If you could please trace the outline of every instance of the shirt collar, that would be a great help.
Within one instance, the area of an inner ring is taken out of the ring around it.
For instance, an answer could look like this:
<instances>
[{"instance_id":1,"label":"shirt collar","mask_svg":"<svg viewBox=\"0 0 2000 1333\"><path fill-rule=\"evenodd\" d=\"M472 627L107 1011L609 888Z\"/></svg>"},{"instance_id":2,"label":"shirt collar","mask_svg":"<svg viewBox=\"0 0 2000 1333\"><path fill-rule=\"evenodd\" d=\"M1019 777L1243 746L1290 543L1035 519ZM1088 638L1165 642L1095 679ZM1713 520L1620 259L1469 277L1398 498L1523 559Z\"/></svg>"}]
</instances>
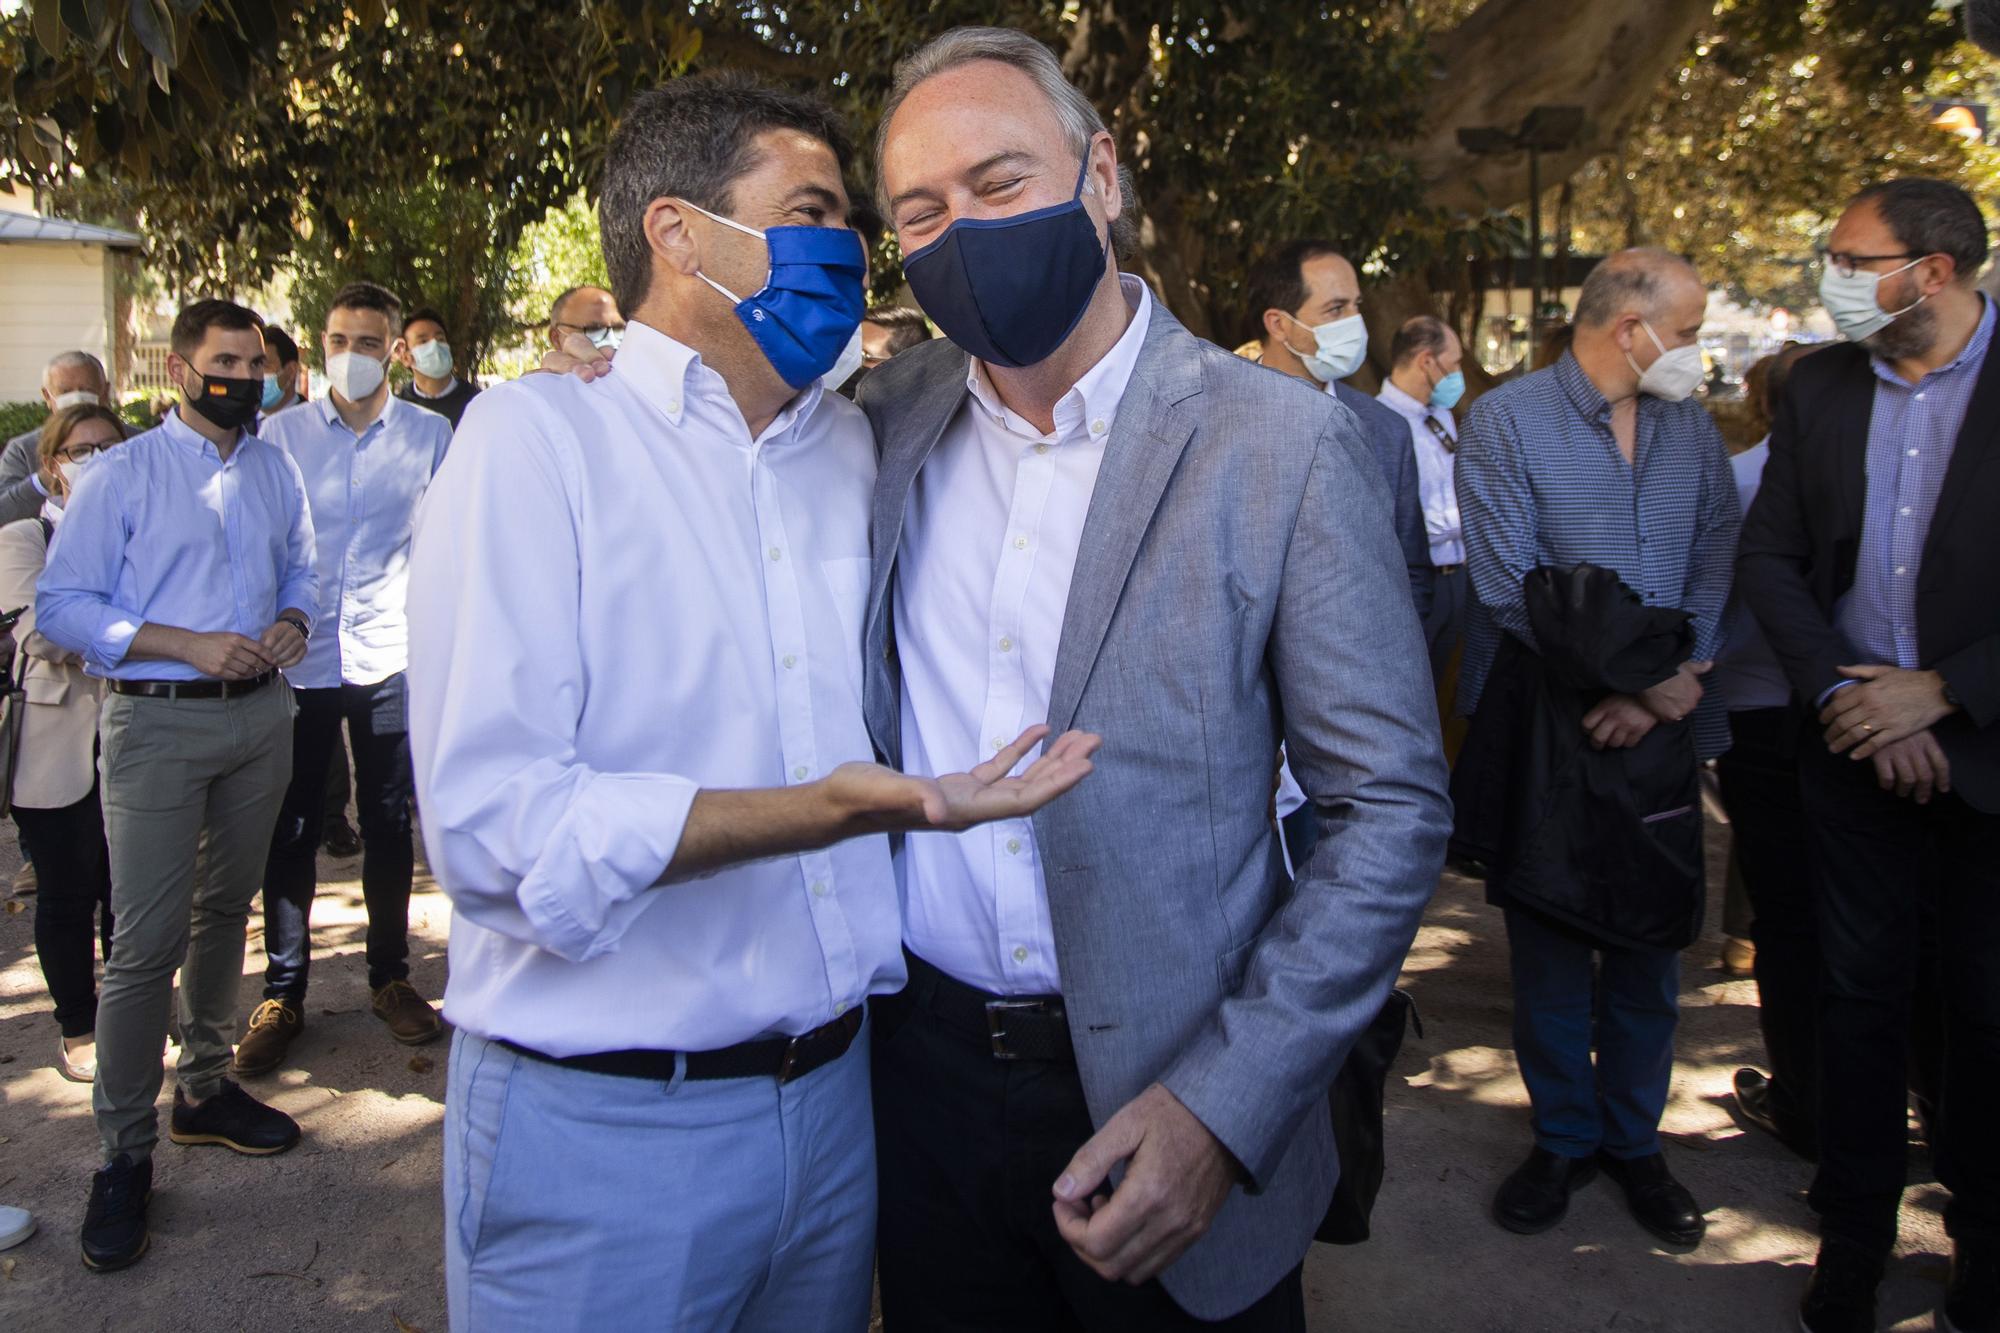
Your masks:
<instances>
[{"instance_id":1,"label":"shirt collar","mask_svg":"<svg viewBox=\"0 0 2000 1333\"><path fill-rule=\"evenodd\" d=\"M1433 408L1428 404L1420 402L1403 390L1392 381L1385 379L1378 399L1383 403L1406 417L1419 418L1431 415Z\"/></svg>"},{"instance_id":2,"label":"shirt collar","mask_svg":"<svg viewBox=\"0 0 2000 1333\"><path fill-rule=\"evenodd\" d=\"M1585 419L1594 422L1608 422L1611 412L1610 403L1582 369L1572 352L1566 351L1550 370L1572 404Z\"/></svg>"},{"instance_id":3,"label":"shirt collar","mask_svg":"<svg viewBox=\"0 0 2000 1333\"><path fill-rule=\"evenodd\" d=\"M1924 379L1949 374L1968 364L1981 364L1990 344L1996 321L1995 303L1981 292L1982 316L1971 337L1955 358L1945 365L1926 373ZM1900 387L1914 387L1882 358L1871 354L1871 365L1878 377Z\"/></svg>"},{"instance_id":4,"label":"shirt collar","mask_svg":"<svg viewBox=\"0 0 2000 1333\"><path fill-rule=\"evenodd\" d=\"M386 395L383 406L374 420L356 436L339 413L330 390L325 396L315 401L314 405L326 424L350 435L359 440L379 426L386 427L391 420L392 414L404 409L405 405L393 392Z\"/></svg>"},{"instance_id":5,"label":"shirt collar","mask_svg":"<svg viewBox=\"0 0 2000 1333\"><path fill-rule=\"evenodd\" d=\"M1134 275L1118 274L1120 289L1132 314L1127 328L1115 344L1057 403L1055 413L1056 435L1061 436L1080 423L1103 421L1106 436L1137 364L1150 325L1151 295L1145 283ZM1016 419L1006 407L992 385L983 362L973 357L967 370L967 389L985 412L1003 426Z\"/></svg>"},{"instance_id":6,"label":"shirt collar","mask_svg":"<svg viewBox=\"0 0 2000 1333\"><path fill-rule=\"evenodd\" d=\"M450 396L459 386L459 382L454 375L449 377L446 387L437 394L431 394L424 391L413 379L410 385L413 394L420 399L428 401L436 401Z\"/></svg>"},{"instance_id":7,"label":"shirt collar","mask_svg":"<svg viewBox=\"0 0 2000 1333\"><path fill-rule=\"evenodd\" d=\"M181 417L186 405L178 403L163 419L160 428L170 440L199 454L221 461L220 453L212 441L186 424ZM243 443L256 437L247 431L241 431L236 452L240 453Z\"/></svg>"},{"instance_id":8,"label":"shirt collar","mask_svg":"<svg viewBox=\"0 0 2000 1333\"><path fill-rule=\"evenodd\" d=\"M705 365L696 350L638 319L629 320L618 353L619 378L677 427L683 424L690 394L740 417L740 411L720 374ZM808 420L823 395L823 381L816 381L791 398L759 439L773 440L800 421Z\"/></svg>"}]
</instances>

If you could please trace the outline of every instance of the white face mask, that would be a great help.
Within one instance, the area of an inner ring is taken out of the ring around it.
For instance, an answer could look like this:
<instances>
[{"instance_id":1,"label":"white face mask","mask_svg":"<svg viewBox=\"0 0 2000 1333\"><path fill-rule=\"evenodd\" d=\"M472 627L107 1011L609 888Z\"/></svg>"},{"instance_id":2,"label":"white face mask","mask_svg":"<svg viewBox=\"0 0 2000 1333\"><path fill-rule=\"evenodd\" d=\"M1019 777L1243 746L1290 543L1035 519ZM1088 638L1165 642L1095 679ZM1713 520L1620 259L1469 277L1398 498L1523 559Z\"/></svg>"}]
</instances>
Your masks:
<instances>
[{"instance_id":1,"label":"white face mask","mask_svg":"<svg viewBox=\"0 0 2000 1333\"><path fill-rule=\"evenodd\" d=\"M364 400L380 387L386 375L386 366L384 362L352 352L341 352L327 357L326 369L329 385L351 404Z\"/></svg>"},{"instance_id":2,"label":"white face mask","mask_svg":"<svg viewBox=\"0 0 2000 1333\"><path fill-rule=\"evenodd\" d=\"M58 395L54 398L53 409L59 411L69 407L81 405L101 405L101 399L97 393L86 390L73 390Z\"/></svg>"},{"instance_id":3,"label":"white face mask","mask_svg":"<svg viewBox=\"0 0 2000 1333\"><path fill-rule=\"evenodd\" d=\"M1629 365L1640 377L1637 391L1668 402L1679 402L1689 397L1706 377L1699 343L1668 350L1647 323L1642 320L1641 324L1661 354L1652 365L1641 371L1629 352L1625 354Z\"/></svg>"},{"instance_id":4,"label":"white face mask","mask_svg":"<svg viewBox=\"0 0 2000 1333\"><path fill-rule=\"evenodd\" d=\"M622 344L624 333L623 328L594 327L585 331L585 336L596 349L616 351Z\"/></svg>"},{"instance_id":5,"label":"white face mask","mask_svg":"<svg viewBox=\"0 0 2000 1333\"><path fill-rule=\"evenodd\" d=\"M450 345L441 339L410 347L411 358L416 371L432 379L445 379L453 374L453 359Z\"/></svg>"},{"instance_id":6,"label":"white face mask","mask_svg":"<svg viewBox=\"0 0 2000 1333\"><path fill-rule=\"evenodd\" d=\"M835 390L841 387L859 368L864 358L861 329L858 324L849 341L840 354L834 365L822 379L826 389Z\"/></svg>"},{"instance_id":7,"label":"white face mask","mask_svg":"<svg viewBox=\"0 0 2000 1333\"><path fill-rule=\"evenodd\" d=\"M1819 284L1820 302L1845 338L1857 342L1862 341L1885 328L1897 318L1922 304L1928 298L1923 295L1909 305L1894 311L1884 311L1878 301L1878 287L1885 278L1896 276L1922 262L1920 258L1886 274L1860 270L1845 276L1829 264L1822 274Z\"/></svg>"},{"instance_id":8,"label":"white face mask","mask_svg":"<svg viewBox=\"0 0 2000 1333\"><path fill-rule=\"evenodd\" d=\"M1292 322L1313 334L1316 348L1312 353L1296 353L1310 374L1322 384L1343 380L1357 371L1367 356L1367 332L1364 318L1359 313L1316 326L1310 326L1291 316Z\"/></svg>"}]
</instances>

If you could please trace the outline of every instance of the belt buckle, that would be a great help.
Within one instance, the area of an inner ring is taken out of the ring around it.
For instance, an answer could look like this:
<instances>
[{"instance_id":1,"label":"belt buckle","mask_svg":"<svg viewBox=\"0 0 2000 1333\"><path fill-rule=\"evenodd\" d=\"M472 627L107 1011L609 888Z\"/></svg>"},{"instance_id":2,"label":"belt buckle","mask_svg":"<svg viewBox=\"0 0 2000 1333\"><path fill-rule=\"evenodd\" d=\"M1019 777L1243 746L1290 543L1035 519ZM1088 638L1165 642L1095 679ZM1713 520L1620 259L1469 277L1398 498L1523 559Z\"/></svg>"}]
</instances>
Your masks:
<instances>
[{"instance_id":1,"label":"belt buckle","mask_svg":"<svg viewBox=\"0 0 2000 1333\"><path fill-rule=\"evenodd\" d=\"M788 1040L777 1074L777 1083L782 1085L811 1071L798 1068L806 1050L819 1042L837 1037L837 1027L844 1021L844 1017Z\"/></svg>"},{"instance_id":2,"label":"belt buckle","mask_svg":"<svg viewBox=\"0 0 2000 1333\"><path fill-rule=\"evenodd\" d=\"M1046 1002L1041 1000L1001 1000L987 1001L984 1006L992 1056L998 1061L1017 1061L1022 1058L1005 1046L1007 1034L1001 1015L1011 1011L1031 1012L1044 1010Z\"/></svg>"}]
</instances>

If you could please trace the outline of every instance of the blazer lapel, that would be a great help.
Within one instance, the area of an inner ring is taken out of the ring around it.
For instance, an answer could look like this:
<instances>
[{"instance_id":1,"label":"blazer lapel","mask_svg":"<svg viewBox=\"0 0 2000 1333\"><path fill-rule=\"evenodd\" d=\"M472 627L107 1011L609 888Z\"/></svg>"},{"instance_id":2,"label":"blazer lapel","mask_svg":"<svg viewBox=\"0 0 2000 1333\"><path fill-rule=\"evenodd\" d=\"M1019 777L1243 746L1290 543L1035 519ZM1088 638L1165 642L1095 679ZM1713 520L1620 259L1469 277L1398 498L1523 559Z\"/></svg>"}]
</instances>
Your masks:
<instances>
[{"instance_id":1,"label":"blazer lapel","mask_svg":"<svg viewBox=\"0 0 2000 1333\"><path fill-rule=\"evenodd\" d=\"M1858 540L1864 519L1867 483L1866 470L1867 445L1875 391L1876 375L1871 362L1865 358L1860 362L1863 373L1846 380L1854 397L1836 408L1837 432L1831 461L1836 470L1842 503L1843 530Z\"/></svg>"},{"instance_id":2,"label":"blazer lapel","mask_svg":"<svg viewBox=\"0 0 2000 1333\"><path fill-rule=\"evenodd\" d=\"M1934 514L1926 535L1926 555L1937 534L1946 531L1955 512L1972 489L1974 474L1996 454L1995 427L2000 421L2000 344L2000 329L1996 331L1988 347L1978 379L1958 433Z\"/></svg>"},{"instance_id":3,"label":"blazer lapel","mask_svg":"<svg viewBox=\"0 0 2000 1333\"><path fill-rule=\"evenodd\" d=\"M1138 549L1166 487L1196 427L1196 414L1178 406L1201 391L1200 345L1157 300L1152 301L1147 337L1116 416L1088 510L1073 573L1053 677L1048 722L1057 735L1070 728Z\"/></svg>"}]
</instances>

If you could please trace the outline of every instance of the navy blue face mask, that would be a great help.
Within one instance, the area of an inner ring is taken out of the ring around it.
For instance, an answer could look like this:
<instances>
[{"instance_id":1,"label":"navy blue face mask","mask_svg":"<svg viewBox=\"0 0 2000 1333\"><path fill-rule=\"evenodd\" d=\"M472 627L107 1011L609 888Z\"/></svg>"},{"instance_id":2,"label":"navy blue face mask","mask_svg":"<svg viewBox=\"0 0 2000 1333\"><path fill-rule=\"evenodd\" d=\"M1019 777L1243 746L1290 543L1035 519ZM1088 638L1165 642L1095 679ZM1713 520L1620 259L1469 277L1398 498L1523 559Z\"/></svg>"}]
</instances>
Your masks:
<instances>
[{"instance_id":1,"label":"navy blue face mask","mask_svg":"<svg viewBox=\"0 0 2000 1333\"><path fill-rule=\"evenodd\" d=\"M788 226L757 230L689 203L690 207L717 222L765 241L769 254L769 273L765 285L750 297L742 299L701 272L696 275L734 304L737 315L781 378L794 389L802 389L832 370L857 330L865 310L864 253L859 235L846 227Z\"/></svg>"},{"instance_id":2,"label":"navy blue face mask","mask_svg":"<svg viewBox=\"0 0 2000 1333\"><path fill-rule=\"evenodd\" d=\"M905 258L904 274L921 308L955 344L987 364L1011 368L1034 365L1054 354L1078 324L1105 272L1106 245L1081 200L1090 157L1086 153L1074 196L1068 202L1005 218L955 220L939 238Z\"/></svg>"}]
</instances>

